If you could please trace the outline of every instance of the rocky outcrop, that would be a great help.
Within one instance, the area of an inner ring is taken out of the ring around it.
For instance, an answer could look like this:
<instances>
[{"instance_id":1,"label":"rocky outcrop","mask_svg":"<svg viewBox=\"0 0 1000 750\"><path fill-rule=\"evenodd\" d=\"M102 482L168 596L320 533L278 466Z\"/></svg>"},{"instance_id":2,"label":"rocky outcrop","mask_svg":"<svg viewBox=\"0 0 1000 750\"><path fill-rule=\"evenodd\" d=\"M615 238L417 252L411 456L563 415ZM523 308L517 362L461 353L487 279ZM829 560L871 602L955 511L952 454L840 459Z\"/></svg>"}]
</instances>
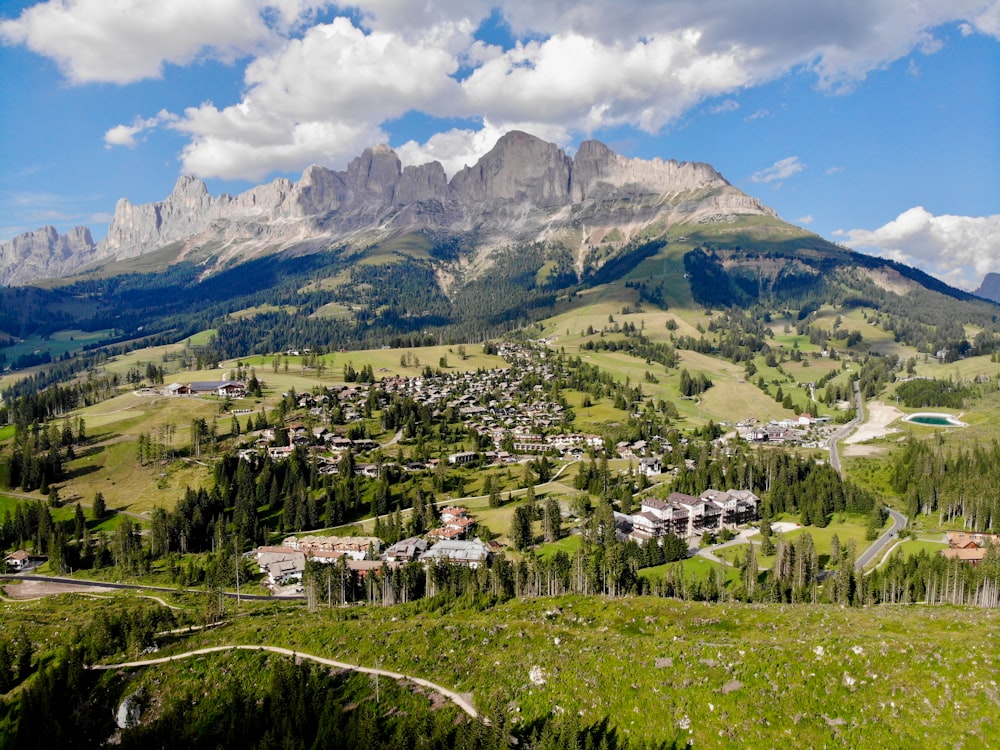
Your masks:
<instances>
[{"instance_id":1,"label":"rocky outcrop","mask_svg":"<svg viewBox=\"0 0 1000 750\"><path fill-rule=\"evenodd\" d=\"M28 232L0 244L0 286L13 286L27 283L36 279L64 276L97 259L97 249L88 228L76 227L64 235L60 235L53 226L48 226L33 232Z\"/></svg>"},{"instance_id":2,"label":"rocky outcrop","mask_svg":"<svg viewBox=\"0 0 1000 750\"><path fill-rule=\"evenodd\" d=\"M973 293L978 296L996 302L1000 303L1000 274L996 273L988 273L984 278L979 288Z\"/></svg>"},{"instance_id":3,"label":"rocky outcrop","mask_svg":"<svg viewBox=\"0 0 1000 750\"><path fill-rule=\"evenodd\" d=\"M201 247L223 261L237 261L294 247L300 250L340 243L368 244L390 235L415 229L449 233L473 232L483 247L576 233L584 224L595 237L623 227L619 235L627 238L653 222L665 227L678 221L714 220L733 214L774 215L764 204L734 188L709 164L626 158L596 141L585 141L572 159L556 145L517 130L504 135L490 152L449 179L438 162L403 168L397 154L386 145L367 149L341 172L312 165L296 183L281 178L238 195L213 197L201 179L183 175L165 201L133 206L126 198L119 201L106 237L96 246L75 240L51 241L27 235L4 245L6 255L20 257L21 269L0 277L0 283L23 283L42 276L63 274L96 259L127 259L179 242L178 259ZM17 267L19 262L0 261L0 270Z\"/></svg>"}]
</instances>

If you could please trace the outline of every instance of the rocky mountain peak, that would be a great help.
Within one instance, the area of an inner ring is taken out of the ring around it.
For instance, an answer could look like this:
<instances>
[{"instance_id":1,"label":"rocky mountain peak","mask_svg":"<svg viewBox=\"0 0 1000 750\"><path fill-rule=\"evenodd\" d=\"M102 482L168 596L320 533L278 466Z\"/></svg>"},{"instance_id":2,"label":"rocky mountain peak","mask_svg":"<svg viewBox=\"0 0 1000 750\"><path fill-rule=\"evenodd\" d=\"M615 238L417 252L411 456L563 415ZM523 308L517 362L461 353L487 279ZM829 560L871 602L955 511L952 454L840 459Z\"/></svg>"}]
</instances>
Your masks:
<instances>
[{"instance_id":1,"label":"rocky mountain peak","mask_svg":"<svg viewBox=\"0 0 1000 750\"><path fill-rule=\"evenodd\" d=\"M6 242L0 243L0 286L11 286L28 283L37 279L55 277L66 275L95 259L97 250L88 227L77 227L61 236L53 226L47 226L38 230L22 234Z\"/></svg>"},{"instance_id":2,"label":"rocky mountain peak","mask_svg":"<svg viewBox=\"0 0 1000 750\"><path fill-rule=\"evenodd\" d=\"M974 293L978 296L1000 303L1000 274L991 272L986 274L980 286Z\"/></svg>"},{"instance_id":3,"label":"rocky mountain peak","mask_svg":"<svg viewBox=\"0 0 1000 750\"><path fill-rule=\"evenodd\" d=\"M231 263L293 247L328 247L333 243L370 243L393 233L424 230L449 233L474 232L488 246L552 236L552 232L573 235L584 224L599 237L619 226L625 238L652 222L661 227L680 221L712 220L736 214L774 214L769 208L734 188L708 164L622 157L598 141L583 141L573 159L556 145L521 131L510 131L475 164L459 171L449 182L440 162L402 168L398 155L384 143L367 149L339 172L317 165L307 168L296 183L281 178L234 196L212 197L202 179L181 175L165 200L139 205L120 199L105 238L96 248L74 232L58 240L45 229L4 249L6 258L40 255L21 272L3 271L12 261L0 260L0 279L16 279L16 284L83 264L52 261L70 248L91 248L81 253L81 259L127 259L179 242L178 259L199 248L212 247L219 258Z\"/></svg>"},{"instance_id":4,"label":"rocky mountain peak","mask_svg":"<svg viewBox=\"0 0 1000 750\"><path fill-rule=\"evenodd\" d=\"M467 167L456 174L450 183L457 199L474 201L501 200L533 203L541 208L568 203L571 161L559 147L522 131L511 131L500 138L494 148L472 167Z\"/></svg>"}]
</instances>

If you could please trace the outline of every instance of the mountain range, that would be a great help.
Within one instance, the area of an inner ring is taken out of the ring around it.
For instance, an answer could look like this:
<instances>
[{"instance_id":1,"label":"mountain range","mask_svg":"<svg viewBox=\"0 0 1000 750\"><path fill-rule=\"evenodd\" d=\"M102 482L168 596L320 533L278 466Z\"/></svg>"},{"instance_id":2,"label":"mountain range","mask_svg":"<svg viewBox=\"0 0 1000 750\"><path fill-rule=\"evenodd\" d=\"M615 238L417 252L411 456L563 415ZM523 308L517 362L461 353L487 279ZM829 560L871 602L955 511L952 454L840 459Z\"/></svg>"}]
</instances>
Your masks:
<instances>
[{"instance_id":1,"label":"mountain range","mask_svg":"<svg viewBox=\"0 0 1000 750\"><path fill-rule=\"evenodd\" d=\"M0 341L12 342L74 331L94 332L89 346L154 337L167 343L207 330L216 330L212 355L220 358L299 347L360 348L421 345L446 340L480 341L582 303L581 291L595 287L619 309L689 307L755 309L751 317L795 314L803 321L822 306L869 309L894 337L924 352L968 350L967 330L996 331L997 305L895 261L857 253L781 220L768 206L730 185L710 164L624 158L597 141L585 141L574 156L529 134L515 131L505 134L486 156L448 179L439 162L405 167L386 145L369 148L342 171L310 166L296 183L282 178L237 195L212 196L202 180L183 175L165 200L138 206L120 199L106 237L97 243L82 227L62 236L49 227L0 245ZM46 355L35 349L13 360L26 367Z\"/></svg>"},{"instance_id":2,"label":"mountain range","mask_svg":"<svg viewBox=\"0 0 1000 750\"><path fill-rule=\"evenodd\" d=\"M24 234L0 245L0 285L21 285L43 278L64 276L96 263L127 260L174 245L173 262L185 259L200 261L211 255L223 266L280 251L308 252L340 245L367 247L415 231L462 237L477 251L519 242L556 240L575 247L578 269L585 268L589 249L604 243L611 234L620 246L640 235L652 236L679 222L709 222L736 215L776 216L772 210L732 186L710 164L625 158L597 141L585 141L572 159L556 146L516 130L503 136L489 153L448 180L439 162L403 168L397 155L385 145L367 149L341 172L314 165L305 170L299 182L278 179L238 195L213 197L200 179L182 175L166 200L140 205L119 199L106 237L95 244L87 228L79 227L62 236L50 227Z\"/></svg>"}]
</instances>

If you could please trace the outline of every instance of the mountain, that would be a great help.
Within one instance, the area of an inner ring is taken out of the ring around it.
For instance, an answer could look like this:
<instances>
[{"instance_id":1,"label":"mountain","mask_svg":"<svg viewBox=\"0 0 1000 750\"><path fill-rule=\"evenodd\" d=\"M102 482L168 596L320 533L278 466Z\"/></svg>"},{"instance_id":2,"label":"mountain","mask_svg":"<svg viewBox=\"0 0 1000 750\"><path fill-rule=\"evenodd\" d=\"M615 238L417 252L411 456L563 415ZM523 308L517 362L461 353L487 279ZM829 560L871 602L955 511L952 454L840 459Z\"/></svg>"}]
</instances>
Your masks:
<instances>
[{"instance_id":1,"label":"mountain","mask_svg":"<svg viewBox=\"0 0 1000 750\"><path fill-rule=\"evenodd\" d=\"M979 288L975 291L975 295L987 299L1000 303L1000 274L996 273L987 273L982 282Z\"/></svg>"},{"instance_id":2,"label":"mountain","mask_svg":"<svg viewBox=\"0 0 1000 750\"><path fill-rule=\"evenodd\" d=\"M438 162L404 168L388 146L369 148L342 171L310 166L297 182L279 179L235 196L211 196L202 180L182 176L166 200L139 206L120 199L106 237L96 245L83 229L62 238L50 229L24 236L2 246L0 272L9 284L71 272L73 276L30 287L0 288L0 342L72 330L103 332L89 346L140 338L174 341L207 329L217 330L211 355L219 358L305 346L320 348L417 346L449 339L475 342L587 302L582 291L602 285L601 299L623 308L652 307L755 308L754 316L797 314L805 330L811 313L825 306L868 309L867 319L918 351L968 351L964 323L989 333L997 329L997 306L900 263L851 251L783 221L758 200L734 188L709 164L623 158L595 140L583 143L572 158L556 146L521 132L510 132L477 163L448 178ZM12 360L25 367L45 354L39 348Z\"/></svg>"},{"instance_id":3,"label":"mountain","mask_svg":"<svg viewBox=\"0 0 1000 750\"><path fill-rule=\"evenodd\" d=\"M740 215L775 216L772 210L735 188L708 164L625 158L596 141L585 141L572 159L554 145L517 130L504 135L486 156L448 179L438 162L403 168L397 155L387 146L372 147L350 163L344 172L309 166L297 183L281 178L238 195L213 197L200 179L182 175L166 200L138 206L119 199L106 237L96 246L82 227L61 238L50 229L24 235L0 246L0 284L13 285L70 273L92 262L129 260L174 245L170 261L215 259L225 265L284 250L300 253L345 244L361 248L416 231L453 235L475 235L475 250L489 249L514 243L557 239L576 246L578 266L585 267L589 249L613 234L621 245L657 226L661 229L677 223Z\"/></svg>"},{"instance_id":4,"label":"mountain","mask_svg":"<svg viewBox=\"0 0 1000 750\"><path fill-rule=\"evenodd\" d=\"M9 241L0 243L0 286L12 286L25 284L38 279L64 276L93 261L100 257L88 227L76 227L65 235L60 235L54 227L49 226L20 235Z\"/></svg>"}]
</instances>

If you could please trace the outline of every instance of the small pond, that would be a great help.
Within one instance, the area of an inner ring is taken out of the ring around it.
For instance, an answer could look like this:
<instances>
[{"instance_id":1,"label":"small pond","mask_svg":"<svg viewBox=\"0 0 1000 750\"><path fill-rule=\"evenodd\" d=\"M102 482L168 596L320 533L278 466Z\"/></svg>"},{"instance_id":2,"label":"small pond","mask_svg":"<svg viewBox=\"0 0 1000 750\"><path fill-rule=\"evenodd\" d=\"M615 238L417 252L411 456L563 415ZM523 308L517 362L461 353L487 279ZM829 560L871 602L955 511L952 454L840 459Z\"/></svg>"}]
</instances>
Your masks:
<instances>
[{"instance_id":1,"label":"small pond","mask_svg":"<svg viewBox=\"0 0 1000 750\"><path fill-rule=\"evenodd\" d=\"M966 425L951 415L940 413L916 413L906 417L903 421L933 426L964 426Z\"/></svg>"}]
</instances>

